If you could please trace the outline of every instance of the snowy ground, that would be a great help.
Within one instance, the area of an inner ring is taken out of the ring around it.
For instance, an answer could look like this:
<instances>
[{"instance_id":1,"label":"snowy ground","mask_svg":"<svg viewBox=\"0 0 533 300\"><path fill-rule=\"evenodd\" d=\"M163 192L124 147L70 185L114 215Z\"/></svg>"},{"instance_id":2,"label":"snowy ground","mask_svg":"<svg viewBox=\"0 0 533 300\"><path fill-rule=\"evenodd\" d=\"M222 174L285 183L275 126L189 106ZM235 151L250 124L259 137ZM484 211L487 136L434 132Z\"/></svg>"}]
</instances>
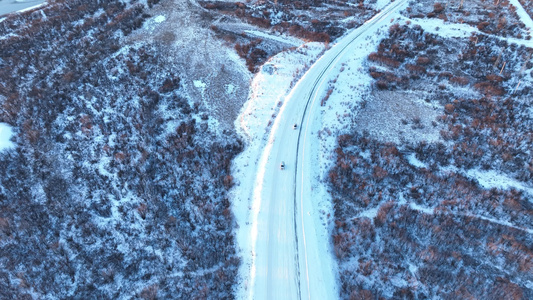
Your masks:
<instances>
[{"instance_id":1,"label":"snowy ground","mask_svg":"<svg viewBox=\"0 0 533 300\"><path fill-rule=\"evenodd\" d=\"M244 62L232 48L225 46L224 42L215 37L215 33L210 28L213 21L195 1L183 1L174 0L161 2L148 12L154 17L147 20L142 29L136 31L125 39L126 43L134 45L138 43L157 43L164 51L163 56L179 66L186 77L181 78L180 84L183 88L186 98L195 99L208 111L214 122L218 123L219 130L231 130L241 108L248 96L250 76Z\"/></svg>"},{"instance_id":2,"label":"snowy ground","mask_svg":"<svg viewBox=\"0 0 533 300\"><path fill-rule=\"evenodd\" d=\"M10 141L11 138L13 134L12 129L9 125L4 123L0 123L0 152L7 149L15 147L14 143Z\"/></svg>"},{"instance_id":3,"label":"snowy ground","mask_svg":"<svg viewBox=\"0 0 533 300\"><path fill-rule=\"evenodd\" d=\"M526 183L518 181L506 175L493 170L489 170L471 169L466 171L453 166L448 166L445 168L441 168L440 172L444 174L450 172L459 173L478 182L484 189L496 189L507 190L512 188L518 190L523 191L533 196L533 188L527 185ZM508 221L504 221L475 214L463 214L473 217L483 219L490 222L510 227L528 232L529 234L533 234L533 229L517 226ZM416 158L415 154L410 154L408 158L410 164L418 168L428 168L428 166ZM420 211L426 214L435 214L433 208L423 207L415 203L408 203L412 209Z\"/></svg>"},{"instance_id":4,"label":"snowy ground","mask_svg":"<svg viewBox=\"0 0 533 300\"><path fill-rule=\"evenodd\" d=\"M467 38L473 34L486 35L496 39L503 40L511 44L523 45L529 47L533 47L533 40L525 40L510 38L505 38L493 35L489 35L478 30L478 29L467 24L454 24L443 21L439 19L409 19L402 16L399 20L409 21L420 26L426 31L447 38ZM526 183L518 181L505 174L502 174L493 170L488 171L473 169L467 171L449 167L451 169L446 171L458 172L465 176L477 181L483 187L487 189L495 188L505 190L512 188L523 191L533 196L533 188ZM526 26L531 37L533 27L533 21L524 9L518 0L510 0L511 4L517 8L517 13L520 19ZM417 167L428 167L411 155L410 163Z\"/></svg>"},{"instance_id":5,"label":"snowy ground","mask_svg":"<svg viewBox=\"0 0 533 300\"><path fill-rule=\"evenodd\" d=\"M513 38L507 38L495 35L488 34L478 30L477 28L465 23L461 24L445 22L440 19L412 19L401 16L397 19L400 20L409 21L413 24L418 24L427 32L438 35L448 38L467 38L473 34L490 36L490 37L510 43L532 47L533 41Z\"/></svg>"},{"instance_id":6,"label":"snowy ground","mask_svg":"<svg viewBox=\"0 0 533 300\"><path fill-rule=\"evenodd\" d=\"M257 220L258 207L260 203L253 204L255 182L249 181L251 174L257 174L260 155L267 143L268 133L273 122L288 93L293 86L296 79L306 70L301 67L309 66L324 49L324 45L317 43L307 43L292 51L283 52L271 58L254 78L252 85L252 93L248 101L244 106L235 124L246 144L245 150L233 161L233 172L236 183L236 187L232 190L233 208L239 227L237 234L237 239L243 259L240 275L240 285L238 289L238 299L248 298L249 292L249 283L251 271L255 238L251 236L252 226Z\"/></svg>"},{"instance_id":7,"label":"snowy ground","mask_svg":"<svg viewBox=\"0 0 533 300\"><path fill-rule=\"evenodd\" d=\"M533 38L533 19L532 19L518 0L510 0L510 2L515 8L516 6L516 12L518 15L520 19L524 24L530 36Z\"/></svg>"},{"instance_id":8,"label":"snowy ground","mask_svg":"<svg viewBox=\"0 0 533 300\"><path fill-rule=\"evenodd\" d=\"M329 240L332 210L330 197L325 187L326 175L332 163L333 156L319 154L332 152L335 146L336 137L351 125L350 111L354 107L348 103L360 102L368 87L370 81L362 67L362 63L375 48L390 24L390 17L396 16L385 14L386 18L380 19L377 25L357 36L356 49L351 49L335 59L332 67L326 67L327 73L321 77L321 81L313 89L313 109L308 113L311 117L302 125L309 133L303 145L308 150L302 166L305 170L301 197L302 203L298 218L298 227L303 226L306 233L298 237L300 259L310 251L311 260L305 262L305 270L300 270L303 276L314 277L313 270L318 263L328 266L332 278L319 278L318 285L328 285L323 291L328 291L326 296L334 298L337 290L335 277L336 269ZM237 294L239 299L261 298L269 289L263 287L266 275L257 269L266 268L263 264L268 262L257 263L255 259L261 259L257 253L261 249L257 248L266 243L257 239L265 239L266 231L261 224L268 224L265 220L268 214L259 210L271 210L260 201L267 198L260 195L279 187L265 185L266 180L261 174L275 172L262 170L278 164L279 155L272 154L274 158L269 158L270 153L277 143L278 135L271 134L267 141L269 128L273 123L275 133L278 128L285 132L292 114L285 113L281 121L276 117L280 108L285 111L285 96L297 71L294 59L290 53L282 53L267 63L256 77L252 85L253 94L243 110L236 124L247 142L247 148L234 162L234 174L238 185L233 191L234 209L239 224L238 241L243 255L244 261L241 271L241 284ZM302 290L304 298L319 296L316 284L309 284L308 291ZM283 176L294 170L294 165L287 164L287 170L279 175ZM340 87L332 90L331 97L324 102L330 86ZM290 94L292 101L306 101L301 97ZM302 249L302 237L307 240L307 249ZM354 38L348 34L347 38L343 39L346 45ZM406 5L407 1L397 1L398 7ZM260 174L257 178L250 178L250 174ZM320 259L315 258L316 253L320 253ZM304 77L301 82L310 82Z\"/></svg>"},{"instance_id":9,"label":"snowy ground","mask_svg":"<svg viewBox=\"0 0 533 300\"><path fill-rule=\"evenodd\" d=\"M464 176L472 179L478 182L480 186L486 189L492 189L494 188L503 190L514 189L526 192L527 193L533 196L533 187L529 186L527 183L521 182L505 174L492 170L470 169L465 171L454 166L448 166L440 170L443 174L450 172L459 173ZM429 166L417 159L415 154L413 153L408 156L408 160L410 164L418 168L424 168L429 169Z\"/></svg>"},{"instance_id":10,"label":"snowy ground","mask_svg":"<svg viewBox=\"0 0 533 300\"><path fill-rule=\"evenodd\" d=\"M426 131L416 136L417 132L404 132L398 124L399 118L420 117L422 123L433 121L442 107L430 107L428 103L416 100L416 95L403 96L398 91L391 95L387 92L381 92L373 94L373 101L361 109L355 110L355 116L356 130L366 130L383 141L399 143L403 139L411 141L425 141L432 142L440 139L439 128L425 125ZM496 39L503 40L509 43L533 47L533 41L511 38L505 38L484 33L467 24L458 24L446 22L440 19L410 19L403 16L397 16L396 22L400 23L409 22L420 25L427 32L447 38L468 38L473 34L489 36ZM459 170L455 168L449 171L458 172L477 181L482 186L487 189L496 188L504 190L514 188L532 194L533 189L525 183L517 181L510 177L492 170L488 171L476 170ZM517 0L512 0L511 3L517 7L517 12L521 20L529 29L533 28L533 21ZM352 74L344 81L341 75L336 82L335 89L330 98L336 101L338 92L344 86L346 90L351 82L354 82ZM417 167L428 167L414 157L410 156L410 163ZM371 51L366 51L366 55L361 55L360 66ZM362 82L371 82L372 80L367 74L360 75L367 76ZM381 98L383 93L387 94L385 101ZM409 102L404 102L405 98L411 98ZM407 114L401 111L406 110ZM382 38L378 36L378 41ZM348 69L352 66L348 64ZM392 106L394 110L390 111Z\"/></svg>"},{"instance_id":11,"label":"snowy ground","mask_svg":"<svg viewBox=\"0 0 533 300\"><path fill-rule=\"evenodd\" d=\"M408 20L398 14L389 15L370 30L357 38L356 46L336 60L334 66L329 68L314 95L320 105L311 116L308 126L309 140L303 145L314 145L308 151L308 158L302 166L318 166L301 173L306 177L302 182L310 182L310 194L302 195L304 211L299 211L305 231L314 230L313 238L307 241L308 245L324 244L323 253L328 253L332 212L330 195L326 189L327 173L333 162L333 155L337 137L352 130L368 130L375 135L390 132L384 140L390 140L391 132L395 132L403 118L420 118L422 123L434 119L442 108L432 106L413 95L405 95L391 102L391 94L372 98L372 103L366 103L370 95L369 90L372 80L367 73L365 63L369 54L374 51L392 23ZM282 53L266 64L254 80L252 86L253 94L243 110L236 124L247 141L247 149L234 161L234 174L240 185L234 189L234 210L240 227L238 237L244 261L241 271L241 284L237 296L248 299L260 297L270 289L261 286L265 283L255 281L267 280L258 270L265 267L255 261L260 259L258 252L267 242L257 242L262 239L269 239L267 230L260 224L267 224L260 210L265 210L273 215L272 207L261 203L266 190L278 188L267 183L271 180L261 177L273 172L262 170L279 162L279 154L272 154L273 159L259 154L266 148L265 153L274 152L280 136L272 133L267 140L271 125L274 131L287 125L288 121L277 118L279 109L285 110L285 99L292 76L287 71L296 68L290 54ZM445 23L440 20L409 20L420 25L427 31L447 37L467 37L474 33L483 34L470 25ZM439 140L439 128L424 123L426 130L408 133L397 132L395 142L401 143L402 134L404 139L434 141ZM475 178L488 188L501 184L506 179L496 174L475 173L469 172L469 177ZM509 42L531 46L531 41L504 39ZM300 263L300 272L308 277L315 275L311 269L303 271ZM315 286L310 285L308 295L316 296ZM432 208L412 207L431 214ZM376 210L364 212L364 215L375 215ZM249 174L264 174L252 180ZM377 4L381 7L388 3L381 1ZM528 15L519 14L523 20ZM306 254L299 246L298 252ZM287 163L287 170L294 167ZM286 120L291 115L280 117ZM337 290L329 286L328 291ZM311 265L318 263L314 260Z\"/></svg>"}]
</instances>

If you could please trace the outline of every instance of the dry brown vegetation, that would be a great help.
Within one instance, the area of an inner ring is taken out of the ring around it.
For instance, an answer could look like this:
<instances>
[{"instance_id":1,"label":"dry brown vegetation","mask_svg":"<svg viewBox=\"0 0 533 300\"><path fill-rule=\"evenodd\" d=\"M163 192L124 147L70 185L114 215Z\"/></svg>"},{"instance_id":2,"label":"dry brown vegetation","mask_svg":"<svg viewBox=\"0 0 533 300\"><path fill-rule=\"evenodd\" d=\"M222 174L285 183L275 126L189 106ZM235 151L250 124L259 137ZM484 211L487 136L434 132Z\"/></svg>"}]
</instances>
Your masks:
<instances>
[{"instance_id":1,"label":"dry brown vegetation","mask_svg":"<svg viewBox=\"0 0 533 300\"><path fill-rule=\"evenodd\" d=\"M255 73L261 65L265 62L268 57L267 52L257 46L263 41L260 39L256 39L246 44L240 44L238 42L235 46L235 51L236 49L238 55L246 60L246 64L250 72Z\"/></svg>"},{"instance_id":2,"label":"dry brown vegetation","mask_svg":"<svg viewBox=\"0 0 533 300\"><path fill-rule=\"evenodd\" d=\"M454 172L442 173L437 171L436 166L450 164L455 156L462 155L465 160L475 159L464 157L466 151L452 154L443 144L429 145L422 144L414 150L418 158L430 165L430 169L418 169L409 164L405 155L393 144L382 143L361 134L339 136L336 166L329 172L335 203L336 225L333 236L334 249L341 266L342 296L347 298L364 290L371 292L374 297L414 299L439 297L464 299L466 289L475 298L491 299L493 291L530 298L533 292L522 283L532 278L533 242L529 233L523 230L488 221L494 219L512 223L517 227L530 227L533 209L526 194L515 190L504 191L483 189L470 180ZM361 212L377 207L375 218L357 217ZM433 212L429 214L402 203L414 203ZM394 285L387 284L391 280L402 282ZM502 280L507 283L501 286Z\"/></svg>"},{"instance_id":3,"label":"dry brown vegetation","mask_svg":"<svg viewBox=\"0 0 533 300\"><path fill-rule=\"evenodd\" d=\"M335 206L335 227L332 239L341 270L341 297L348 299L417 299L432 298L455 299L528 299L533 297L533 290L525 283L532 280L533 242L531 234L533 207L528 189L483 188L467 171L496 172L528 187L533 186L533 160L528 150L533 148L533 119L530 113L531 90L529 75L533 67L528 58L533 49L509 44L484 36L476 36L463 40L448 40L426 33L418 26L392 25L387 38L382 40L376 52L368 56L369 72L375 81L375 94L396 93L400 98L405 93L424 95L426 102L443 107L434 123L441 127L440 141L418 142L414 139L396 143L386 142L369 132L359 131L338 137L337 162L328 175ZM447 9L435 5L434 10L442 14ZM520 79L525 83L516 89Z\"/></svg>"},{"instance_id":4,"label":"dry brown vegetation","mask_svg":"<svg viewBox=\"0 0 533 300\"><path fill-rule=\"evenodd\" d=\"M370 74L376 81L376 86L380 89L388 89L392 90L418 86L420 82L431 81L435 78L439 79L439 84L450 84L458 86L472 86L483 95L502 96L516 87L516 82L526 75L525 70L531 69L533 65L529 59L533 49L522 46L510 45L503 41L492 39L486 36L472 36L468 41L460 43L452 40L444 41L435 35L427 33L418 25L413 26L394 24L389 28L389 37L381 41L376 52L370 53L368 60L375 63L369 67ZM518 93L529 93L531 87L525 87ZM462 72L468 68L468 72Z\"/></svg>"},{"instance_id":5,"label":"dry brown vegetation","mask_svg":"<svg viewBox=\"0 0 533 300\"><path fill-rule=\"evenodd\" d=\"M26 299L31 298L60 299L73 298L96 299L139 298L188 299L231 298L240 259L236 256L233 232L233 217L230 212L227 191L232 184L229 162L242 148L234 132L221 132L209 127L208 119L197 103L192 105L183 95L180 83L183 76L173 62L158 55L166 52L158 44L137 42L133 47L122 44L118 36L128 36L149 17L144 6L135 2L86 0L82 1L53 1L41 11L12 15L0 23L0 48L0 122L10 123L17 131L15 141L17 148L0 155L0 299Z\"/></svg>"},{"instance_id":6,"label":"dry brown vegetation","mask_svg":"<svg viewBox=\"0 0 533 300\"><path fill-rule=\"evenodd\" d=\"M357 1L357 6L353 5L349 5L344 2L329 3L328 1L319 0L315 1L271 1L254 3L201 1L199 2L204 8L224 14L231 15L241 18L247 22L260 28L270 29L282 33L286 33L310 41L327 42L341 35L346 29L340 21L349 16L357 16L349 27L359 26L372 16L375 12L372 7L373 1ZM281 12L283 17L279 20L276 15ZM297 13L303 11L309 14ZM354 1L347 1L354 5Z\"/></svg>"},{"instance_id":7,"label":"dry brown vegetation","mask_svg":"<svg viewBox=\"0 0 533 300\"><path fill-rule=\"evenodd\" d=\"M507 0L496 1L488 0L474 0L470 1L460 0L441 1L435 0L424 0L410 7L406 10L405 14L411 18L438 18L448 22L459 23L466 23L476 27L481 31L486 33L509 37L530 39L530 37L525 29L525 25L521 22L516 12L516 8ZM529 7L529 12L531 15L531 10Z\"/></svg>"}]
</instances>

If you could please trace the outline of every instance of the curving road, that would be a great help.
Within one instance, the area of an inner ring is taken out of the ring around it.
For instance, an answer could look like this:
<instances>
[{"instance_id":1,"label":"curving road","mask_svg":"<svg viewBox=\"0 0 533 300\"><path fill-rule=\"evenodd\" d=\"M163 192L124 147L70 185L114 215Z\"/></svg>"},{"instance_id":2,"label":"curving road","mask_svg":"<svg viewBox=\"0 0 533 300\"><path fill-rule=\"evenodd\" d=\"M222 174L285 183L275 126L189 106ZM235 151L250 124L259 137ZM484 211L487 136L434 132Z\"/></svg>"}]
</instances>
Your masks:
<instances>
[{"instance_id":1,"label":"curving road","mask_svg":"<svg viewBox=\"0 0 533 300\"><path fill-rule=\"evenodd\" d=\"M280 112L272 128L268 145L263 153L256 181L261 183L255 192L261 199L257 222L253 226L257 232L256 243L254 247L250 298L257 299L326 299L337 298L336 283L336 276L327 244L317 236L313 215L318 213L311 199L312 168L319 167L313 165L313 156L317 155L317 137L310 131L310 125L320 123L320 98L324 91L324 84L329 78L328 74L343 57L353 43L359 42L361 36L379 28L392 13L407 3L407 0L397 0L387 6L373 18L344 37L321 57L306 73L291 92ZM281 160L286 163L285 171L280 169ZM296 130L292 129L293 124L299 125Z\"/></svg>"}]
</instances>

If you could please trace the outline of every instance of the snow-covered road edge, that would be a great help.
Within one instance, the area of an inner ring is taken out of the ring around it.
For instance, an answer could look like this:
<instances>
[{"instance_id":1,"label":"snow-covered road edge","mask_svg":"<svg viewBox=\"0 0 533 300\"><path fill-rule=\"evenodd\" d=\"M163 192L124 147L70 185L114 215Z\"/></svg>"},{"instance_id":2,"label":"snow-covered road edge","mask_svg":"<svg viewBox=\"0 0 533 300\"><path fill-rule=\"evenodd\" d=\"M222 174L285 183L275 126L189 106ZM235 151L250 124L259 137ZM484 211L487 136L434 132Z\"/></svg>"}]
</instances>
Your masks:
<instances>
[{"instance_id":1,"label":"snow-covered road edge","mask_svg":"<svg viewBox=\"0 0 533 300\"><path fill-rule=\"evenodd\" d=\"M261 178L255 178L260 164L259 158L264 149L268 144L267 140L274 119L293 85L293 79L304 71L303 67L310 65L324 49L324 45L319 43L307 43L292 51L283 52L268 60L262 69L254 78L251 85L252 91L249 99L244 105L238 118L235 122L235 128L245 143L245 150L234 159L232 170L236 185L230 192L232 200L232 209L238 225L237 232L237 243L242 260L236 293L237 299L251 299L251 291L250 286L254 254L255 236L252 232L253 218L257 219L258 209L261 204L254 195L255 184L250 184L250 176L255 177L254 183L261 182Z\"/></svg>"},{"instance_id":2,"label":"snow-covered road edge","mask_svg":"<svg viewBox=\"0 0 533 300\"><path fill-rule=\"evenodd\" d=\"M273 59L267 63L265 68L256 77L252 85L253 94L236 122L236 126L248 144L247 148L234 162L234 172L236 181L238 185L233 192L234 205L233 210L236 216L239 227L237 237L243 259L240 275L241 284L237 289L236 294L239 299L253 299L253 281L255 254L255 244L257 228L253 228L253 224L257 224L258 210L261 204L257 191L261 191L262 178L254 178L254 182L248 177L258 173L267 158L263 152L262 160L258 159L260 154L268 144L266 131L277 114L279 109L283 104L284 96L290 87L289 82L290 74L280 75L277 68L295 63L285 60L278 62ZM333 214L330 197L325 187L324 180L333 158L329 156L324 157L312 152L315 159L322 158L315 165L321 165L325 167L315 169L306 176L313 182L304 209L309 209L308 217L302 216L303 223L307 224L307 228L313 228L312 241L308 244L317 245L319 249L314 249L316 258L312 262L326 260L327 268L332 275L328 275L325 291L328 298L338 296L336 261L334 257L330 242L330 228L326 219ZM315 144L321 143L318 131L322 129L322 123L319 113L313 115L320 119L312 125L315 136L312 138ZM393 16L385 12L380 19L378 29L373 31L385 32L390 22L387 18ZM343 46L336 48L340 50L357 36L349 33L342 39ZM332 73L341 72L337 67L337 71L329 73L322 80L327 80L338 75ZM398 8L407 5L407 1L397 1L394 6ZM331 150L336 142L334 137L326 142ZM267 77L273 73L282 81L275 82ZM363 36L366 40L371 39L377 32ZM369 43L361 43L360 48L367 49ZM364 51L366 55L360 55L359 63L369 54ZM313 204L311 199L321 199ZM336 110L332 116L338 115ZM298 240L303 240L299 235ZM341 110L347 109L341 106ZM324 257L325 253L329 258ZM317 237L322 240L317 241Z\"/></svg>"},{"instance_id":3,"label":"snow-covered road edge","mask_svg":"<svg viewBox=\"0 0 533 300\"><path fill-rule=\"evenodd\" d=\"M369 86L371 79L362 68L367 56L376 49L379 42L384 36L393 19L399 17L399 11L407 6L407 1L400 1L394 3L361 27L348 33L334 46L337 50L332 49L330 56L342 51L341 55L336 57L332 66L327 68L326 74L321 79L316 90L312 96L312 103L307 114L310 118L301 125L309 130L308 140L303 143L308 153L303 160L302 180L303 184L300 194L298 212L302 228L298 230L299 248L304 248L304 253L309 252L309 260L304 267L310 270L301 272L308 277L312 291L306 295L302 287L303 299L323 299L336 298L339 294L337 262L330 239L333 211L332 199L327 189L328 171L334 163L334 150L336 146L336 137L341 134L351 126L351 118L344 118L362 99ZM340 50L350 44L346 51Z\"/></svg>"},{"instance_id":4,"label":"snow-covered road edge","mask_svg":"<svg viewBox=\"0 0 533 300\"><path fill-rule=\"evenodd\" d=\"M533 38L533 20L529 15L521 4L518 0L510 0L510 2L515 8L516 6L516 12L520 19L529 30L528 31L529 35Z\"/></svg>"}]
</instances>

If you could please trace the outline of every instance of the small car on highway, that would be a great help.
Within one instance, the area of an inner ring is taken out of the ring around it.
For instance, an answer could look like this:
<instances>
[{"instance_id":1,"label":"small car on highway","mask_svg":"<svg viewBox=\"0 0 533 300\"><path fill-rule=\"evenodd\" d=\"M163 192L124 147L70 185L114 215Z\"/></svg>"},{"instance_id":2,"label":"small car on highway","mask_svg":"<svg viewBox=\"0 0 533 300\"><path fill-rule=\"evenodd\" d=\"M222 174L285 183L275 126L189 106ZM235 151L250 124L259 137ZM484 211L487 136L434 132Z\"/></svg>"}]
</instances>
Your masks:
<instances>
[{"instance_id":1,"label":"small car on highway","mask_svg":"<svg viewBox=\"0 0 533 300\"><path fill-rule=\"evenodd\" d=\"M285 163L282 161L280 164L280 169L283 170L285 169Z\"/></svg>"}]
</instances>

